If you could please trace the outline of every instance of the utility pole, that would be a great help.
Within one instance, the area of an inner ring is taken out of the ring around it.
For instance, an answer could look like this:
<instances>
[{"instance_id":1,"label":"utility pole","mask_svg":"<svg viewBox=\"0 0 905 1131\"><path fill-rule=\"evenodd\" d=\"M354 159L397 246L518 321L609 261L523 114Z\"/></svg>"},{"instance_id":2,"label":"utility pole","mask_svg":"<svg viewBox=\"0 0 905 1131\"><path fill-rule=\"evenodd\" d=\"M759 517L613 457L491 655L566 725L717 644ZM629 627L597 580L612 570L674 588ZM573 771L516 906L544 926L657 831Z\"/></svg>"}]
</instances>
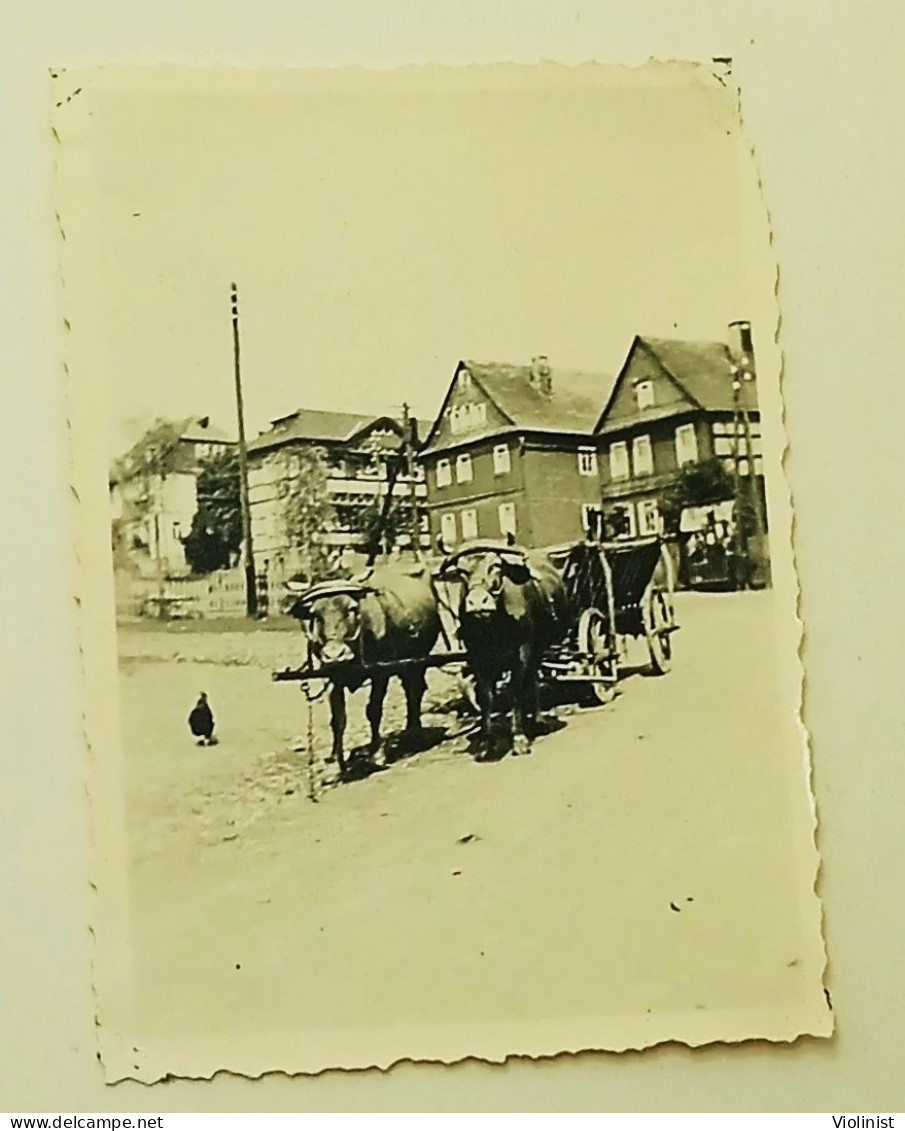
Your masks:
<instances>
[{"instance_id":1,"label":"utility pole","mask_svg":"<svg viewBox=\"0 0 905 1131\"><path fill-rule=\"evenodd\" d=\"M765 554L765 542L766 526L762 506L751 428L750 416L744 398L741 397L741 409L745 440L750 497L757 539L757 560L763 570L768 566ZM753 382L754 376L750 369L750 362L747 355L742 358L741 378L743 382Z\"/></svg>"},{"instance_id":2,"label":"utility pole","mask_svg":"<svg viewBox=\"0 0 905 1131\"><path fill-rule=\"evenodd\" d=\"M740 464L740 404L741 384L736 366L732 363L730 370L732 377L733 401L733 475L735 506L734 522L735 572L736 585L743 581L743 586L747 584L747 577L741 578L741 564L743 556L747 559L747 553L742 541L742 498Z\"/></svg>"},{"instance_id":3,"label":"utility pole","mask_svg":"<svg viewBox=\"0 0 905 1131\"><path fill-rule=\"evenodd\" d=\"M247 452L244 419L244 410L241 379L240 348L237 287L231 283L231 305L235 390L237 411L240 482L240 494L242 518L244 564L246 583L246 611L249 618L257 617L258 607L255 566L253 550L248 482Z\"/></svg>"},{"instance_id":4,"label":"utility pole","mask_svg":"<svg viewBox=\"0 0 905 1131\"><path fill-rule=\"evenodd\" d=\"M403 405L403 450L410 491L410 535L412 552L416 561L421 560L420 527L417 498L417 485L415 472L414 451L414 420L410 415L409 407L407 403Z\"/></svg>"}]
</instances>

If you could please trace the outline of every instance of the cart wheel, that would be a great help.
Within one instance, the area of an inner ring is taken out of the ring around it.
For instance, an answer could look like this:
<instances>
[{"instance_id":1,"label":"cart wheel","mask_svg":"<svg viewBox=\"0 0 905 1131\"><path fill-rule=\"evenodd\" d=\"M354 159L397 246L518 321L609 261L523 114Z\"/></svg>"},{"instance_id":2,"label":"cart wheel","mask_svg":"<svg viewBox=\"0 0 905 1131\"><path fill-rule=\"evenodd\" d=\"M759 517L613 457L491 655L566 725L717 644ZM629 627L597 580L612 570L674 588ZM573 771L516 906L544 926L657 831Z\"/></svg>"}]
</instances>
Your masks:
<instances>
[{"instance_id":1,"label":"cart wheel","mask_svg":"<svg viewBox=\"0 0 905 1131\"><path fill-rule=\"evenodd\" d=\"M659 588L651 587L645 597L642 611L645 634L647 640L652 670L657 674L665 674L671 669L672 655L671 635L670 630L674 623L673 608L669 593Z\"/></svg>"},{"instance_id":2,"label":"cart wheel","mask_svg":"<svg viewBox=\"0 0 905 1131\"><path fill-rule=\"evenodd\" d=\"M606 618L598 609L591 607L582 613L578 623L577 638L579 650L592 658L588 661L590 673L599 676L613 676L608 682L590 682L586 685L588 698L597 703L606 704L611 702L615 695L615 667Z\"/></svg>"}]
</instances>

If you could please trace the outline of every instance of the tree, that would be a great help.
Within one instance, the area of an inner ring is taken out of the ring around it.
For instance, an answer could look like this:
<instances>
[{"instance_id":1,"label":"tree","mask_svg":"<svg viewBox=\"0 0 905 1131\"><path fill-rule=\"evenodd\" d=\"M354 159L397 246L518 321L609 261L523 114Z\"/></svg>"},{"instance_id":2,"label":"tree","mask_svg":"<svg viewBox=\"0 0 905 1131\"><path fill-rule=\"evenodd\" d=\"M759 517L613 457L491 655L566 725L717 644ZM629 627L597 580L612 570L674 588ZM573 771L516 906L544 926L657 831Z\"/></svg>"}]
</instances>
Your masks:
<instances>
[{"instance_id":1,"label":"tree","mask_svg":"<svg viewBox=\"0 0 905 1131\"><path fill-rule=\"evenodd\" d=\"M306 448L297 453L299 464L298 471L283 481L283 518L289 545L299 551L301 571L309 581L316 581L329 576L332 570L324 535L335 523L336 515L329 496L327 480L327 462L324 452L317 448Z\"/></svg>"},{"instance_id":2,"label":"tree","mask_svg":"<svg viewBox=\"0 0 905 1131\"><path fill-rule=\"evenodd\" d=\"M711 506L734 498L735 488L733 477L719 458L686 465L680 469L675 480L660 496L659 507L666 532L674 533L678 532L682 511L688 508Z\"/></svg>"},{"instance_id":3,"label":"tree","mask_svg":"<svg viewBox=\"0 0 905 1131\"><path fill-rule=\"evenodd\" d=\"M202 463L196 479L197 508L189 534L182 540L187 562L193 573L203 574L230 567L239 551L242 538L242 528L239 463L236 453L228 451L211 456Z\"/></svg>"},{"instance_id":4,"label":"tree","mask_svg":"<svg viewBox=\"0 0 905 1131\"><path fill-rule=\"evenodd\" d=\"M185 421L175 422L158 418L142 435L125 455L113 461L110 474L110 484L118 484L141 478L163 477L173 469L180 437L185 425Z\"/></svg>"}]
</instances>

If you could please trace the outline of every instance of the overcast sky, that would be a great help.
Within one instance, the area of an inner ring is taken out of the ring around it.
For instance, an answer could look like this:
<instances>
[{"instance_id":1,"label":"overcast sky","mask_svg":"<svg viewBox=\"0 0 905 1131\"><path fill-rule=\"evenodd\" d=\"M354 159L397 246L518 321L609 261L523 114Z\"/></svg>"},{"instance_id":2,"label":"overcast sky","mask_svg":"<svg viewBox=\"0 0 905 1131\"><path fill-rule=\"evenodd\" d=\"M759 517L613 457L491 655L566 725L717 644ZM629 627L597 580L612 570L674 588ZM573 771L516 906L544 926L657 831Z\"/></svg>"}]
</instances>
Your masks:
<instances>
[{"instance_id":1,"label":"overcast sky","mask_svg":"<svg viewBox=\"0 0 905 1131\"><path fill-rule=\"evenodd\" d=\"M459 83L392 85L375 92L341 86L323 93L288 80L231 90L220 82L183 94L107 98L98 121L106 350L115 420L207 414L226 428L235 427L228 286L234 278L240 289L245 391L249 434L298 406L396 412L405 399L425 418L434 414L459 357L520 361L545 352L553 364L615 373L634 334L724 339L728 320L758 316L765 299L764 277L748 267L765 234L750 218L755 185L730 98L717 81L662 68L640 72L607 70L590 82L494 81L478 90Z\"/></svg>"}]
</instances>

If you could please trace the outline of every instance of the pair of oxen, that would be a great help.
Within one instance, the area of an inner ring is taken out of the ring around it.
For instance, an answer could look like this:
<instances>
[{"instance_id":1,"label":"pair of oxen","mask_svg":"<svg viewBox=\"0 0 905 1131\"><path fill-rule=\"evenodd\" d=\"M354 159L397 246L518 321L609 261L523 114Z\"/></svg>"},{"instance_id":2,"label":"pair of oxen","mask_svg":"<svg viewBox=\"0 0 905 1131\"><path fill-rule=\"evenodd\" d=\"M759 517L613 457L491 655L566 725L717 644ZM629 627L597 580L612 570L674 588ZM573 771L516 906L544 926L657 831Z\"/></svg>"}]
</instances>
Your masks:
<instances>
[{"instance_id":1,"label":"pair of oxen","mask_svg":"<svg viewBox=\"0 0 905 1131\"><path fill-rule=\"evenodd\" d=\"M342 778L348 773L343 741L346 727L346 694L371 681L367 715L370 726L370 754L376 762L382 761L381 720L389 680L397 674L404 688L407 708L406 740L415 742L421 731L421 710L425 687L425 668L417 662L430 656L442 630L437 590L428 571L385 565L375 568L365 580L315 587L296 596L288 611L300 621L307 639L311 664L331 672L330 697L333 759L337 761ZM485 758L492 750L492 721L498 688L504 676L508 677L513 754L528 753L537 715L539 666L544 652L565 635L567 619L566 599L561 576L548 557L516 547L482 543L465 546L446 557L437 575L439 580L460 582L459 636L466 653L481 717L478 758Z\"/></svg>"}]
</instances>

